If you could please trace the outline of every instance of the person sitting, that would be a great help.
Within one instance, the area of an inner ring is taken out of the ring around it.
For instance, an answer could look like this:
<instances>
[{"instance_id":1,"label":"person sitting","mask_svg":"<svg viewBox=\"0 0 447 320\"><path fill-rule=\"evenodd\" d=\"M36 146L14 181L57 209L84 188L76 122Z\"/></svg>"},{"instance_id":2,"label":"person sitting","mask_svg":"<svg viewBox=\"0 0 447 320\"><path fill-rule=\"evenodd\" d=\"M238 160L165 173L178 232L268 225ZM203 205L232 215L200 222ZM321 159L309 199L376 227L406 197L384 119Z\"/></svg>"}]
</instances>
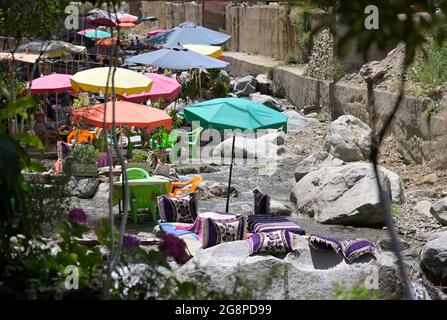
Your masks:
<instances>
[{"instance_id":1,"label":"person sitting","mask_svg":"<svg viewBox=\"0 0 447 320\"><path fill-rule=\"evenodd\" d=\"M57 132L58 131L53 128L49 128L45 120L45 117L43 113L39 112L35 114L35 123L33 127L33 130L38 138L46 145L50 140L54 142L54 144L57 140Z\"/></svg>"},{"instance_id":2,"label":"person sitting","mask_svg":"<svg viewBox=\"0 0 447 320\"><path fill-rule=\"evenodd\" d=\"M134 40L132 38L130 41L130 46L133 47L135 46Z\"/></svg>"},{"instance_id":3,"label":"person sitting","mask_svg":"<svg viewBox=\"0 0 447 320\"><path fill-rule=\"evenodd\" d=\"M142 43L141 42L139 38L137 36L136 39L135 45L137 46L141 46Z\"/></svg>"}]
</instances>

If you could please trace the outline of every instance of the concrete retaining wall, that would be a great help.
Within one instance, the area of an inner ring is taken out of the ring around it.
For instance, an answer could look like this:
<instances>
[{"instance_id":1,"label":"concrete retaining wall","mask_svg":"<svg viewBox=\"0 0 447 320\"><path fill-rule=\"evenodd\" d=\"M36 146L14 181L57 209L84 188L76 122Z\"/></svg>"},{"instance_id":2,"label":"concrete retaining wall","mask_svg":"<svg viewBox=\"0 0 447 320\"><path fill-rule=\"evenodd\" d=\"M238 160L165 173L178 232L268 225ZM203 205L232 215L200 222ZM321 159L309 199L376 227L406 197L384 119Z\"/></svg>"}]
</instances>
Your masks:
<instances>
[{"instance_id":1,"label":"concrete retaining wall","mask_svg":"<svg viewBox=\"0 0 447 320\"><path fill-rule=\"evenodd\" d=\"M232 65L228 72L235 76L243 76L249 74L256 75L260 73L266 73L268 69L272 68L273 91L275 96L286 97L299 109L307 105L316 105L317 109L327 114L329 119L333 120L344 114L352 114L372 126L375 125L378 130L390 112L397 98L397 94L378 90L374 90L374 105L376 114L375 122L367 107L367 91L365 87L357 87L344 83L337 83L330 81L322 81L311 78L304 77L302 68L281 65L266 67L260 66L253 60L253 56L241 53L231 53L231 58L226 58ZM440 115L433 115L429 121L424 118L422 114L431 100L427 98L417 98L405 96L390 128L390 132L397 143L398 150L407 161L414 161L418 163L425 163L437 168L447 168L447 118ZM274 60L264 57L264 59L273 64ZM263 57L256 57L259 61Z\"/></svg>"}]
</instances>

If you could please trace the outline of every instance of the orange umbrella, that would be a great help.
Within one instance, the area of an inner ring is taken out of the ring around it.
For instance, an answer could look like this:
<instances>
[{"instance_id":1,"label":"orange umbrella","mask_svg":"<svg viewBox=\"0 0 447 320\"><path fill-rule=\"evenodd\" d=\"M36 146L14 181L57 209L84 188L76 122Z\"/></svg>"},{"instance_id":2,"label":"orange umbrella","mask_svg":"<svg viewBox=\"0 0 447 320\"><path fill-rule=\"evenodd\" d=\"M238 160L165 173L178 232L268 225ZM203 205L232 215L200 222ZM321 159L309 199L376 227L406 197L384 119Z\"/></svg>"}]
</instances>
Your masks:
<instances>
[{"instance_id":1,"label":"orange umbrella","mask_svg":"<svg viewBox=\"0 0 447 320\"><path fill-rule=\"evenodd\" d=\"M113 38L103 38L101 39L97 39L95 43L97 46L110 47L120 44L120 43L119 39Z\"/></svg>"},{"instance_id":2,"label":"orange umbrella","mask_svg":"<svg viewBox=\"0 0 447 320\"><path fill-rule=\"evenodd\" d=\"M172 118L168 115L166 111L143 105L125 101L115 101L115 120L116 126L121 126L123 125L147 128L148 132L160 126L164 126L168 129L172 129ZM81 119L92 126L101 127L103 126L104 114L104 103L73 110L72 114L74 121L80 121ZM113 116L112 111L112 102L108 102L107 105L106 128L109 129L112 127L112 120Z\"/></svg>"}]
</instances>

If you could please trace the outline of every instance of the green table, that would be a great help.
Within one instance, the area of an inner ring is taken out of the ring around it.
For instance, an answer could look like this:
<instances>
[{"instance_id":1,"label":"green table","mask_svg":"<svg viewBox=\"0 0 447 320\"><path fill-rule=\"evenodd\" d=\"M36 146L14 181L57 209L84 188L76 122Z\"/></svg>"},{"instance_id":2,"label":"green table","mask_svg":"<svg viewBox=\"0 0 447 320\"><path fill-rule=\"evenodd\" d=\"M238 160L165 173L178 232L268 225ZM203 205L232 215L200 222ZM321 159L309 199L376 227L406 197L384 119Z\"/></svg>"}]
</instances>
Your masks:
<instances>
[{"instance_id":1,"label":"green table","mask_svg":"<svg viewBox=\"0 0 447 320\"><path fill-rule=\"evenodd\" d=\"M157 196L169 194L170 182L169 180L165 179L151 177L147 179L142 179L130 180L128 181L129 191L130 192L133 186L148 185L157 187L159 191L157 194ZM123 201L123 185L121 181L118 181L113 183L113 206Z\"/></svg>"}]
</instances>

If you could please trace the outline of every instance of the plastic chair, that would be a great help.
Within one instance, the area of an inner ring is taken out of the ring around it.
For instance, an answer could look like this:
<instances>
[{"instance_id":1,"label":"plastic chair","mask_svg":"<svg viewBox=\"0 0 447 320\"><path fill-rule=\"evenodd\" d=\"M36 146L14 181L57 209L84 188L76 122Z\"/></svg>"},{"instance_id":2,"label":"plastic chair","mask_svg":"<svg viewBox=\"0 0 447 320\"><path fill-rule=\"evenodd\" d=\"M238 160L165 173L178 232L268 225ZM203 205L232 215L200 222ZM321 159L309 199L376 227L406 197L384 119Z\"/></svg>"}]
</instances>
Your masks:
<instances>
[{"instance_id":1,"label":"plastic chair","mask_svg":"<svg viewBox=\"0 0 447 320\"><path fill-rule=\"evenodd\" d=\"M74 137L75 141L75 144L81 144L87 142L93 143L94 137L92 133L89 130L79 129L71 132L70 133L67 138L67 143L71 143L71 141Z\"/></svg>"},{"instance_id":2,"label":"plastic chair","mask_svg":"<svg viewBox=\"0 0 447 320\"><path fill-rule=\"evenodd\" d=\"M187 194L197 192L199 183L203 180L203 176L197 176L189 180L182 182L171 182L170 185L170 196L174 197L183 196Z\"/></svg>"},{"instance_id":3,"label":"plastic chair","mask_svg":"<svg viewBox=\"0 0 447 320\"><path fill-rule=\"evenodd\" d=\"M190 149L192 158L197 158L198 147L200 143L200 136L202 132L204 129L203 127L199 127L194 130L190 132L183 133L184 136L186 140L186 143Z\"/></svg>"},{"instance_id":4,"label":"plastic chair","mask_svg":"<svg viewBox=\"0 0 447 320\"><path fill-rule=\"evenodd\" d=\"M157 195L161 192L154 186L150 186L143 185L139 186L133 186L130 190L130 208L132 221L137 224L137 214L139 209L143 209L147 210L147 209L151 210L153 223L156 224L157 220Z\"/></svg>"},{"instance_id":5,"label":"plastic chair","mask_svg":"<svg viewBox=\"0 0 447 320\"><path fill-rule=\"evenodd\" d=\"M146 179L150 178L150 174L145 170L140 168L129 168L125 171L127 172L128 180L145 179ZM122 175L120 175L120 181L122 181Z\"/></svg>"}]
</instances>

